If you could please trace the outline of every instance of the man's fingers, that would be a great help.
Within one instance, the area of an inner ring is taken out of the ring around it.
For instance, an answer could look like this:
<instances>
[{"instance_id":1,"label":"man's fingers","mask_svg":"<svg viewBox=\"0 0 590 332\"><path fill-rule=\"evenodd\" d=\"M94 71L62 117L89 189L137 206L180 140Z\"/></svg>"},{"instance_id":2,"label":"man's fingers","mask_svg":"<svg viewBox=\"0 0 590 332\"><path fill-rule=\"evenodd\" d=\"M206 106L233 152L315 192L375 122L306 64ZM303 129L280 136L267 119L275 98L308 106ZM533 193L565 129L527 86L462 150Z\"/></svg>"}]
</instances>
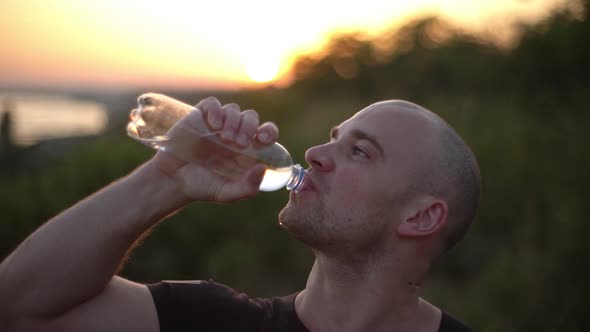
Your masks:
<instances>
[{"instance_id":1,"label":"man's fingers","mask_svg":"<svg viewBox=\"0 0 590 332\"><path fill-rule=\"evenodd\" d=\"M240 118L240 125L236 139L236 144L243 146L248 146L256 134L257 128L259 124L259 117L257 112L250 109L242 112Z\"/></svg>"},{"instance_id":2,"label":"man's fingers","mask_svg":"<svg viewBox=\"0 0 590 332\"><path fill-rule=\"evenodd\" d=\"M223 129L224 119L224 112L222 106L220 102L217 98L213 97L208 97L197 104L196 106L203 114L203 118L206 119L207 123L209 127L216 131Z\"/></svg>"},{"instance_id":3,"label":"man's fingers","mask_svg":"<svg viewBox=\"0 0 590 332\"><path fill-rule=\"evenodd\" d=\"M272 122L266 122L258 127L256 135L256 139L261 143L266 145L274 143L278 139L279 131L277 125Z\"/></svg>"},{"instance_id":4,"label":"man's fingers","mask_svg":"<svg viewBox=\"0 0 590 332\"><path fill-rule=\"evenodd\" d=\"M279 132L278 128L274 123L270 122L263 123L262 125L258 126L260 122L258 113L253 110L247 110L240 113L240 107L234 103L228 104L223 106L217 98L213 97L208 97L197 104L196 106L202 113L207 122L208 126L215 131L221 131L221 139L226 142L230 143L234 143L241 146L246 146L250 144L253 137L255 137L256 141L264 145L268 145L277 141Z\"/></svg>"},{"instance_id":5,"label":"man's fingers","mask_svg":"<svg viewBox=\"0 0 590 332\"><path fill-rule=\"evenodd\" d=\"M238 105L233 103L222 106L225 114L225 119L222 130L221 135L222 140L229 142L233 142L237 133L240 123L240 109Z\"/></svg>"},{"instance_id":6,"label":"man's fingers","mask_svg":"<svg viewBox=\"0 0 590 332\"><path fill-rule=\"evenodd\" d=\"M216 198L216 201L223 202L230 202L254 196L259 192L259 188L266 170L264 165L258 164L252 168L245 174L242 177L239 181L226 183Z\"/></svg>"}]
</instances>

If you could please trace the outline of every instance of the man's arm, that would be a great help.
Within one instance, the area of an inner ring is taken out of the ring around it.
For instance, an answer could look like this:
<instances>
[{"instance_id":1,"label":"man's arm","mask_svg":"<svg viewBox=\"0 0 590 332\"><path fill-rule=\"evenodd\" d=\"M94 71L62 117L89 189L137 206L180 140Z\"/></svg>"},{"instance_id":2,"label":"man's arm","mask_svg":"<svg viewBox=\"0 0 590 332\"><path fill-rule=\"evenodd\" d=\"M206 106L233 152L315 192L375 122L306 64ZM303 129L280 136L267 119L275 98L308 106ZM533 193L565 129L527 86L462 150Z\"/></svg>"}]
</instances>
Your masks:
<instances>
[{"instance_id":1,"label":"man's arm","mask_svg":"<svg viewBox=\"0 0 590 332\"><path fill-rule=\"evenodd\" d=\"M126 177L98 192L52 219L37 230L0 264L0 331L80 331L100 331L127 330L158 331L157 317L151 296L146 287L114 276L127 253L139 237L165 217L192 201L229 201L255 195L265 167L255 166L238 181L228 181L196 165L179 161L164 153L158 153L153 159ZM219 115L224 119L222 130L233 134L244 133L253 138L264 131L270 139L263 144L273 143L278 135L275 125L258 126L258 118L238 112L236 119L229 121L225 118L236 117L236 110L227 110L215 99L208 99L198 105L208 116Z\"/></svg>"},{"instance_id":2,"label":"man's arm","mask_svg":"<svg viewBox=\"0 0 590 332\"><path fill-rule=\"evenodd\" d=\"M24 321L35 321L52 320L100 294L111 280L129 249L138 238L167 214L181 207L186 201L175 189L173 183L158 175L152 164L148 163L129 176L115 183L93 195L57 216L42 226L18 247L0 266L0 286L2 314L2 323L7 321L16 326Z\"/></svg>"}]
</instances>

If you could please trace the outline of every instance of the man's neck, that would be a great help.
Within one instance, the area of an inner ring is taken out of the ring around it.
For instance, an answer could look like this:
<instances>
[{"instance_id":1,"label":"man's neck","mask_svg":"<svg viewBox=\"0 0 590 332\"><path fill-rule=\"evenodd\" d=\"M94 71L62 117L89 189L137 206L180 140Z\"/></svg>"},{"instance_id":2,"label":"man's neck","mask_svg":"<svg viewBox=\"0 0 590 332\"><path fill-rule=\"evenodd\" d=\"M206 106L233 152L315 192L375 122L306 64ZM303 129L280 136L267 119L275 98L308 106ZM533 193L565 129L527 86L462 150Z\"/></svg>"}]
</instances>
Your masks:
<instances>
[{"instance_id":1,"label":"man's neck","mask_svg":"<svg viewBox=\"0 0 590 332\"><path fill-rule=\"evenodd\" d=\"M376 262L357 264L346 263L318 254L307 283L306 289L297 296L295 304L297 313L304 324L312 331L341 331L437 331L442 312L419 297L419 283L425 270L421 269L409 270L394 260L387 264L380 264Z\"/></svg>"}]
</instances>

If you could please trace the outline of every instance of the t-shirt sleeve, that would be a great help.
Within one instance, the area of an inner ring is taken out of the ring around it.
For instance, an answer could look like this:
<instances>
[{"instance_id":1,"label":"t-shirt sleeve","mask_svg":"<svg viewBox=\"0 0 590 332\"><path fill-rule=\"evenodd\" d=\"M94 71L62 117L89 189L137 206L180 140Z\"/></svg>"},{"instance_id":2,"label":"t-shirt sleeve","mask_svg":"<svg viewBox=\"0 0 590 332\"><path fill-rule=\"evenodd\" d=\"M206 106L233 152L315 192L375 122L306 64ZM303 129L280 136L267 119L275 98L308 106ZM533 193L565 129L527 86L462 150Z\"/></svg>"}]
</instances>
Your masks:
<instances>
[{"instance_id":1,"label":"t-shirt sleeve","mask_svg":"<svg viewBox=\"0 0 590 332\"><path fill-rule=\"evenodd\" d=\"M210 281L166 281L147 285L152 295L157 310L161 332L176 332L221 331L260 330L264 321L264 303L254 301L245 294L239 293L227 286Z\"/></svg>"},{"instance_id":2,"label":"t-shirt sleeve","mask_svg":"<svg viewBox=\"0 0 590 332\"><path fill-rule=\"evenodd\" d=\"M441 323L439 328L439 332L473 332L473 330L465 325L460 321L456 319L447 313L443 311L442 316Z\"/></svg>"}]
</instances>

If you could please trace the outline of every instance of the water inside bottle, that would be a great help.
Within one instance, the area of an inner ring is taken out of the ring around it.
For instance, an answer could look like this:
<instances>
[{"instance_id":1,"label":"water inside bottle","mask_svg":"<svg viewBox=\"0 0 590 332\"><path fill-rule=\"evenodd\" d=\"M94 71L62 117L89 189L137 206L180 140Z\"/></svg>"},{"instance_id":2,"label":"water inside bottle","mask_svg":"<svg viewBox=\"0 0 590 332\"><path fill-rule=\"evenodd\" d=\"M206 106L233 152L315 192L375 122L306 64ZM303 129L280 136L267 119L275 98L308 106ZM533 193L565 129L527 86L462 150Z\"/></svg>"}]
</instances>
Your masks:
<instances>
[{"instance_id":1,"label":"water inside bottle","mask_svg":"<svg viewBox=\"0 0 590 332\"><path fill-rule=\"evenodd\" d=\"M285 185L291 177L293 172L292 167L284 167L282 168L274 168L276 169L267 168L262 181L260 185L260 191L273 191L278 190L285 186Z\"/></svg>"}]
</instances>

